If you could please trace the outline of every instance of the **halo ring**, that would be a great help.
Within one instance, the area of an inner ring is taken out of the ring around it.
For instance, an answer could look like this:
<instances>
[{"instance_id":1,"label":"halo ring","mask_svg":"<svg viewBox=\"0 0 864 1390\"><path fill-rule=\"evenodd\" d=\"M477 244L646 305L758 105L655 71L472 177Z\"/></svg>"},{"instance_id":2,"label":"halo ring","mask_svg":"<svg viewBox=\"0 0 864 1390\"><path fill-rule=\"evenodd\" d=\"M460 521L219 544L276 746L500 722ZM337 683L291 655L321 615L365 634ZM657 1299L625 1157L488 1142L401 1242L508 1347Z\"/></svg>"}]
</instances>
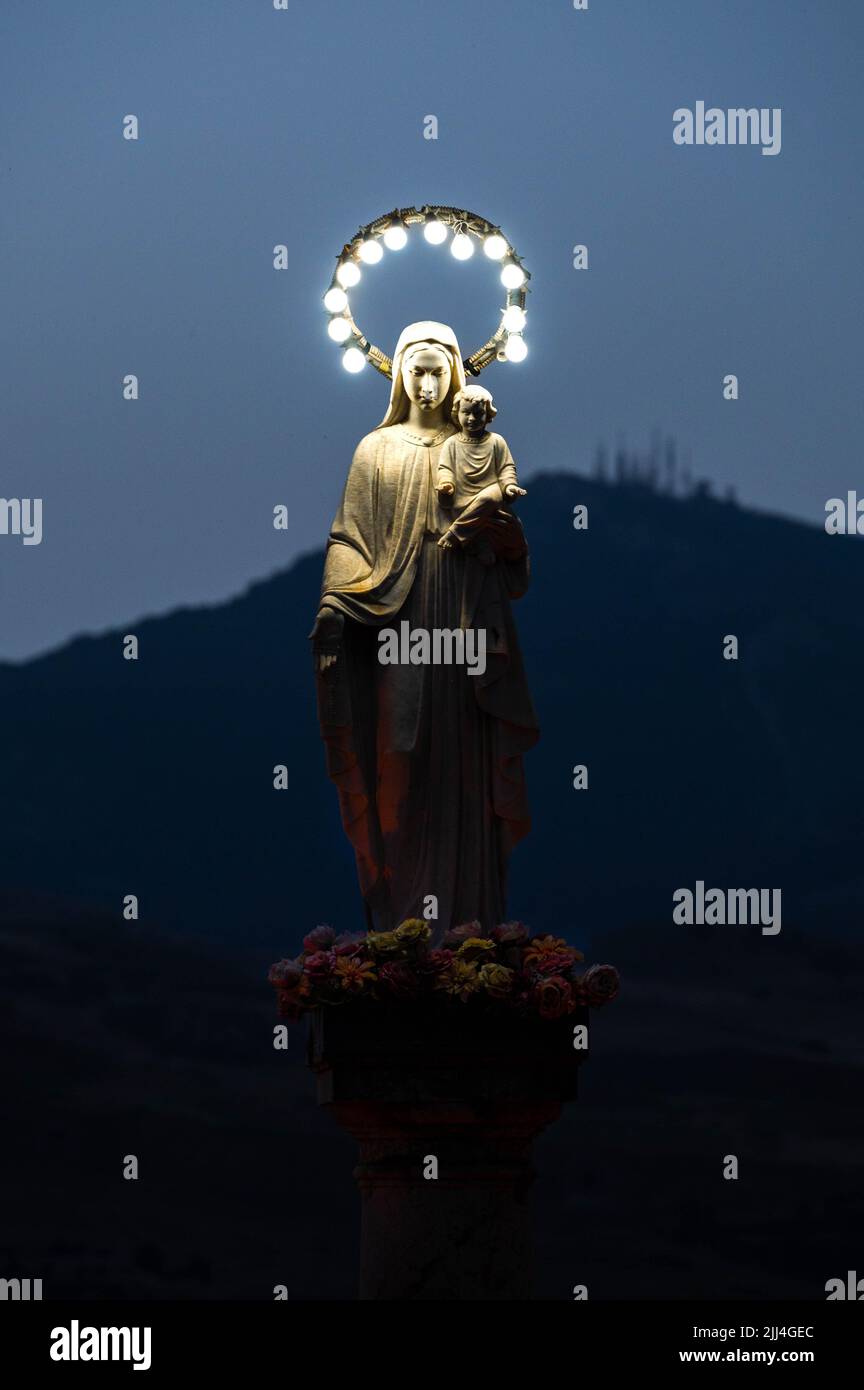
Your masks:
<instances>
[{"instance_id":1,"label":"halo ring","mask_svg":"<svg viewBox=\"0 0 864 1390\"><path fill-rule=\"evenodd\" d=\"M360 228L339 254L333 276L324 299L339 290L346 301L344 307L335 311L325 303L325 310L330 317L329 332L344 352L356 354L352 359L352 370L357 370L360 355L388 379L392 378L392 359L366 337L358 327L351 313L348 292L359 279L362 265L382 259L370 247L384 248L387 233L402 245L398 228L406 231L411 225L437 223L444 226L443 244L450 229L455 236L469 236L485 242L494 237L499 239L493 259L502 263L505 271L517 266L521 282L505 289L507 298L498 327L488 341L462 360L467 374L476 377L493 360L507 360L507 343L510 338L521 338L521 331L504 326L508 311L519 310L510 318L524 319L530 275L512 244L497 225L471 211L439 205L425 205L419 208L394 209ZM498 256L497 249L503 240L505 250ZM519 276L513 269L509 277L515 281ZM340 273L351 283L342 284Z\"/></svg>"}]
</instances>

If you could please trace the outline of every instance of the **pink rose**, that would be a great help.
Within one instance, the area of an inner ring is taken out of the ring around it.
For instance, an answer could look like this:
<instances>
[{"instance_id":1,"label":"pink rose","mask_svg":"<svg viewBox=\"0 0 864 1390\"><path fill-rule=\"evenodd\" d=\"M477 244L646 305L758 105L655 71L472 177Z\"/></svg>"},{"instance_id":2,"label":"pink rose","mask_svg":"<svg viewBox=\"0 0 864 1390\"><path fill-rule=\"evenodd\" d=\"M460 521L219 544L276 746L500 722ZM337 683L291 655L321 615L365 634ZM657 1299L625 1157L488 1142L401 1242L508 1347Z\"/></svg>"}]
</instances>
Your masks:
<instances>
[{"instance_id":1,"label":"pink rose","mask_svg":"<svg viewBox=\"0 0 864 1390\"><path fill-rule=\"evenodd\" d=\"M516 921L499 924L491 930L491 938L501 945L514 945L526 942L529 935L527 927L523 923Z\"/></svg>"},{"instance_id":2,"label":"pink rose","mask_svg":"<svg viewBox=\"0 0 864 1390\"><path fill-rule=\"evenodd\" d=\"M306 957L304 964L305 972L314 983L319 984L326 982L334 972L337 958L335 952L320 950Z\"/></svg>"},{"instance_id":3,"label":"pink rose","mask_svg":"<svg viewBox=\"0 0 864 1390\"><path fill-rule=\"evenodd\" d=\"M306 952L313 953L330 949L334 942L336 934L333 928L325 924L315 927L308 935L303 938L303 947Z\"/></svg>"},{"instance_id":4,"label":"pink rose","mask_svg":"<svg viewBox=\"0 0 864 1390\"><path fill-rule=\"evenodd\" d=\"M479 921L475 921L454 927L445 932L443 939L444 946L455 947L461 944L466 940L472 938L482 938L486 935Z\"/></svg>"},{"instance_id":5,"label":"pink rose","mask_svg":"<svg viewBox=\"0 0 864 1390\"><path fill-rule=\"evenodd\" d=\"M294 959L283 959L271 966L268 976L268 980L270 984L284 990L297 989L303 976L303 964Z\"/></svg>"},{"instance_id":6,"label":"pink rose","mask_svg":"<svg viewBox=\"0 0 864 1390\"><path fill-rule=\"evenodd\" d=\"M615 999L620 991L620 977L617 968L607 964L590 966L578 981L579 993L589 1007L599 1007Z\"/></svg>"},{"instance_id":7,"label":"pink rose","mask_svg":"<svg viewBox=\"0 0 864 1390\"><path fill-rule=\"evenodd\" d=\"M364 933L343 933L335 938L332 949L337 957L358 955L362 950L366 939Z\"/></svg>"}]
</instances>

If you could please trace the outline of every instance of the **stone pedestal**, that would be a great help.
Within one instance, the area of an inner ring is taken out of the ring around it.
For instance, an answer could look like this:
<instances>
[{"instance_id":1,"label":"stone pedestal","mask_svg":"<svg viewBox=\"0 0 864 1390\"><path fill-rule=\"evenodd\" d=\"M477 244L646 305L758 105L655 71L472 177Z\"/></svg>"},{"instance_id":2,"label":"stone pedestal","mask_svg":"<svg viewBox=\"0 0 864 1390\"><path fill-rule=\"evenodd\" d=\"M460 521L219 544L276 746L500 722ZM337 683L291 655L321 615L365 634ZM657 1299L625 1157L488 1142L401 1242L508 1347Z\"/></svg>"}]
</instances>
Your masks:
<instances>
[{"instance_id":1,"label":"stone pedestal","mask_svg":"<svg viewBox=\"0 0 864 1390\"><path fill-rule=\"evenodd\" d=\"M558 1116L563 1102L575 1099L578 1068L587 1052L573 1048L574 1027L587 1022L587 1010L553 1021L493 1016L464 1006L436 1004L392 1006L364 1002L316 1012L312 1017L308 1048L309 1063L317 1077L318 1100L359 1143L359 1163L355 1173L362 1199L360 1299L437 1300L502 1300L531 1298L531 1242L529 1192L533 1177L531 1150L534 1137Z\"/></svg>"}]
</instances>

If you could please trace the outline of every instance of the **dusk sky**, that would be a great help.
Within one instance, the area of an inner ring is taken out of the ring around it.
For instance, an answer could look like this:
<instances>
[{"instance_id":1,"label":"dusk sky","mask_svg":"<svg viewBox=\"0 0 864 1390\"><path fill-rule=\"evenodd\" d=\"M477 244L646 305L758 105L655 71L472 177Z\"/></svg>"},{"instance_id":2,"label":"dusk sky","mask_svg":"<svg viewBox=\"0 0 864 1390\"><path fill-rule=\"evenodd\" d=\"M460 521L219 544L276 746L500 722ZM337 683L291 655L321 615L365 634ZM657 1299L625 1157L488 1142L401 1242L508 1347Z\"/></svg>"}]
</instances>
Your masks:
<instances>
[{"instance_id":1,"label":"dusk sky","mask_svg":"<svg viewBox=\"0 0 864 1390\"><path fill-rule=\"evenodd\" d=\"M371 368L350 377L326 334L321 302L338 252L360 225L396 206L437 202L469 208L500 224L532 272L525 363L493 365L484 375L524 481L541 470L590 471L597 442L645 449L654 428L675 436L699 475L735 488L741 503L823 525L827 498L864 488L860 333L864 231L860 115L864 12L859 0L617 0L592 0L582 13L568 0L442 0L426 5L397 0L291 0L282 12L270 0L4 1L0 14L0 175L2 414L0 497L43 499L42 544L0 533L0 658L19 660L69 640L183 605L222 601L324 542L356 441L382 419L388 386ZM428 316L453 324L465 356L493 332L502 298L495 268L481 255L462 265L414 232L408 247L367 271L351 302L361 328L388 353L405 323ZM680 147L673 142L673 111L696 105L782 109L782 151L770 158L757 147ZM723 400L725 374L739 375L740 400ZM573 245L588 245L589 269L573 270ZM139 376L140 399L123 400L125 374ZM273 530L273 506L288 505L289 530ZM287 244L290 269L273 269L273 247ZM138 141L122 138L126 114L140 121ZM427 115L439 119L438 140L423 139ZM543 536L529 536L535 565L542 564Z\"/></svg>"}]
</instances>

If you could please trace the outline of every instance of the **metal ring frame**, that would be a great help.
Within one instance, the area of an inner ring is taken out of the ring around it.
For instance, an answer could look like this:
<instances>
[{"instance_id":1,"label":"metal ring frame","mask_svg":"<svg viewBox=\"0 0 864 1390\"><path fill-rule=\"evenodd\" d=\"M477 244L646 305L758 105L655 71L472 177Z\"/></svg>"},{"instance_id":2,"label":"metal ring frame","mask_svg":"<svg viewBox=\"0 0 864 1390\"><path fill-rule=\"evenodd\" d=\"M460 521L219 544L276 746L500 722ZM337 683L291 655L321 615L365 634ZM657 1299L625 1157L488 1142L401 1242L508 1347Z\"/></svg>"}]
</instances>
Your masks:
<instances>
[{"instance_id":1,"label":"metal ring frame","mask_svg":"<svg viewBox=\"0 0 864 1390\"><path fill-rule=\"evenodd\" d=\"M473 212L439 205L425 205L421 208L395 209L360 228L353 238L345 244L337 259L337 269L346 262L361 263L360 246L366 241L383 237L385 232L396 223L407 227L436 220L453 229L454 235L463 232L482 240L492 234L504 236L499 227ZM392 378L392 359L365 337L355 323L349 306L342 313L330 316L347 318L352 330L341 346L354 346L363 352L369 363L387 378ZM489 340L463 360L466 372L475 378L493 360L501 358L510 332L501 324ZM517 307L524 311L531 275L506 237L508 250L501 259L503 263L519 265L525 277L524 283L516 289L507 290L506 308ZM329 288L342 289L335 272Z\"/></svg>"}]
</instances>

